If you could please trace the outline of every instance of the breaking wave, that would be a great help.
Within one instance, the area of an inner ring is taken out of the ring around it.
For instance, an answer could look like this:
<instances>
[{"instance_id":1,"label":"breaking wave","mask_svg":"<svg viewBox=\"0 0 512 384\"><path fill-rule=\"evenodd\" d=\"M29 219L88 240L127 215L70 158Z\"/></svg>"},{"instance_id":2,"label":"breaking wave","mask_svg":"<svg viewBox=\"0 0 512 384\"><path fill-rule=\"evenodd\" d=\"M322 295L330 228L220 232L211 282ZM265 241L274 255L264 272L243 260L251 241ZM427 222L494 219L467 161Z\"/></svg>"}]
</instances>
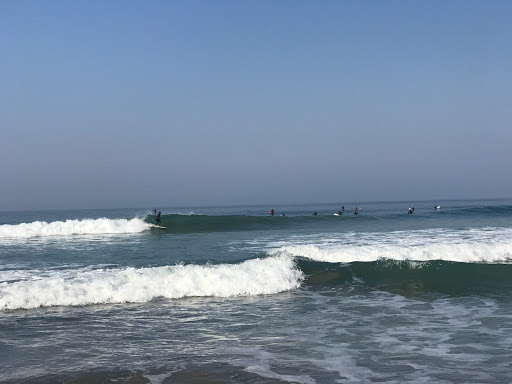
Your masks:
<instances>
[{"instance_id":1,"label":"breaking wave","mask_svg":"<svg viewBox=\"0 0 512 384\"><path fill-rule=\"evenodd\" d=\"M433 229L427 230L362 233L325 234L305 240L299 239L289 244L281 244L269 252L273 255L283 254L293 257L300 257L314 261L334 263L371 262L383 259L399 261L428 261L437 260L467 263L500 263L512 261L512 228L487 227L478 229L472 228L461 230Z\"/></svg>"},{"instance_id":2,"label":"breaking wave","mask_svg":"<svg viewBox=\"0 0 512 384\"><path fill-rule=\"evenodd\" d=\"M285 254L294 257L301 257L315 261L334 263L367 262L377 261L381 259L387 259L399 261L427 261L438 260L469 263L500 263L512 261L512 244L507 243L474 244L468 243L444 244L421 245L406 247L394 245L376 245L354 246L324 247L313 245L305 245L287 246L271 251L271 255Z\"/></svg>"},{"instance_id":3,"label":"breaking wave","mask_svg":"<svg viewBox=\"0 0 512 384\"><path fill-rule=\"evenodd\" d=\"M102 218L98 219L92 219L57 221L53 222L38 221L29 223L24 223L13 225L5 224L0 226L0 239L30 238L52 236L87 235L114 234L128 234L139 233L150 228L149 224L138 218L128 219L115 219Z\"/></svg>"},{"instance_id":4,"label":"breaking wave","mask_svg":"<svg viewBox=\"0 0 512 384\"><path fill-rule=\"evenodd\" d=\"M55 306L79 306L95 304L134 303L141 303L161 298L166 299L177 299L187 297L225 297L250 295L273 294L297 288L304 277L292 258L284 256L248 260L238 264L204 265L181 265L146 268L104 269L89 271L75 271L70 277L68 272L55 271L53 275L34 280L26 280L0 284L0 310L21 309Z\"/></svg>"}]
</instances>

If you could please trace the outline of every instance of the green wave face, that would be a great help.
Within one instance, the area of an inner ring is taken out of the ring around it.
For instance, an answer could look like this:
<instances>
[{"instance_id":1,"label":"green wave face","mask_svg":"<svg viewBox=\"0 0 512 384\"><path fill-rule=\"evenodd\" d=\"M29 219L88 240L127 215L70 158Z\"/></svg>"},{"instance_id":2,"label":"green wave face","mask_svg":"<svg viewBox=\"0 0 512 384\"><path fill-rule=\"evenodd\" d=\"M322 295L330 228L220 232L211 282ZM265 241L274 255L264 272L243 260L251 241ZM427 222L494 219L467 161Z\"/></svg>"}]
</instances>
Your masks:
<instances>
[{"instance_id":1,"label":"green wave face","mask_svg":"<svg viewBox=\"0 0 512 384\"><path fill-rule=\"evenodd\" d=\"M353 216L347 215L342 218L339 218L332 215L326 216L261 216L233 215L221 215L217 216L169 214L161 216L161 226L166 227L167 231L173 233L219 232L222 231L246 231L262 229L271 229L301 227L317 226L326 224L331 226L344 222L356 220L360 222L376 220L374 217L364 216ZM144 220L146 223L155 224L155 215L147 215Z\"/></svg>"},{"instance_id":2,"label":"green wave face","mask_svg":"<svg viewBox=\"0 0 512 384\"><path fill-rule=\"evenodd\" d=\"M278 226L288 224L290 220L295 222L304 220L304 218L273 217L257 216L234 215L220 216L192 215L185 215L172 214L161 216L161 226L167 227L167 231L174 233L189 233L204 232L231 231L235 230L239 231L250 230L272 226ZM146 223L155 224L155 217L151 215L145 218Z\"/></svg>"},{"instance_id":3,"label":"green wave face","mask_svg":"<svg viewBox=\"0 0 512 384\"><path fill-rule=\"evenodd\" d=\"M508 294L512 288L512 264L499 264L467 263L443 261L428 261L424 262L410 261L382 260L371 262L358 262L333 264L299 259L298 266L304 273L306 277L306 284L316 288L322 288L327 286L351 285L356 284L362 287L379 289L406 296L414 296L435 293L450 295L456 295L479 294L483 295L496 294Z\"/></svg>"}]
</instances>

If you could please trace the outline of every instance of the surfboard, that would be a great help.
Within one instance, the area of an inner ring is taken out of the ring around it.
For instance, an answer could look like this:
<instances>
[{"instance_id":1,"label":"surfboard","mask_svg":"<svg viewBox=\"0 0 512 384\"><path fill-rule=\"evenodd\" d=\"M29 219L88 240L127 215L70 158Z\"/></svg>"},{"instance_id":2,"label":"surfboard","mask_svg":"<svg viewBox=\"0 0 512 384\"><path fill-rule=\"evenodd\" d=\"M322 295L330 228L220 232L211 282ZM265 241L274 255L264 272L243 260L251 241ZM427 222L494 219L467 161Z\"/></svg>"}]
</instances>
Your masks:
<instances>
[{"instance_id":1,"label":"surfboard","mask_svg":"<svg viewBox=\"0 0 512 384\"><path fill-rule=\"evenodd\" d=\"M151 227L154 228L167 229L167 227L160 226L152 224Z\"/></svg>"},{"instance_id":2,"label":"surfboard","mask_svg":"<svg viewBox=\"0 0 512 384\"><path fill-rule=\"evenodd\" d=\"M334 216L340 216L342 215L338 213L334 213Z\"/></svg>"}]
</instances>

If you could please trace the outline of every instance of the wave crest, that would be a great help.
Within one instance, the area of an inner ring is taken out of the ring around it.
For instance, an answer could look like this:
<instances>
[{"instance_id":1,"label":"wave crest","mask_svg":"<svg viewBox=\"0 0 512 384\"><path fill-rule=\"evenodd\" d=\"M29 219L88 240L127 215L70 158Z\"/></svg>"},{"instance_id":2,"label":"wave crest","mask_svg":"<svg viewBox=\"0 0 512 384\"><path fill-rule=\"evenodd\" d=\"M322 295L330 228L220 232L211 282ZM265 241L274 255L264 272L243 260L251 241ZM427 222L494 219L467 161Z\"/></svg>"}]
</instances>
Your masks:
<instances>
[{"instance_id":1,"label":"wave crest","mask_svg":"<svg viewBox=\"0 0 512 384\"><path fill-rule=\"evenodd\" d=\"M39 221L14 225L5 224L0 226L0 239L27 238L54 236L85 235L114 234L139 233L147 229L151 226L140 218L126 219L115 219L101 218L99 219L91 219L58 221L52 222Z\"/></svg>"},{"instance_id":2,"label":"wave crest","mask_svg":"<svg viewBox=\"0 0 512 384\"><path fill-rule=\"evenodd\" d=\"M323 247L315 245L303 245L287 246L271 251L270 254L275 255L285 254L294 257L301 257L317 261L334 263L365 262L371 262L383 259L402 261L427 261L438 260L469 263L495 263L508 262L512 260L512 244L508 243L460 243L458 244L440 244L407 246L389 245L374 245Z\"/></svg>"},{"instance_id":3,"label":"wave crest","mask_svg":"<svg viewBox=\"0 0 512 384\"><path fill-rule=\"evenodd\" d=\"M53 306L78 306L94 304L133 303L147 302L158 298L173 299L204 296L224 297L248 295L273 294L299 287L304 276L291 257L280 256L261 259L248 260L239 264L202 265L182 265L147 268L134 268L86 271L77 272L72 278L67 278L59 271L52 276L33 281L20 281L0 284L0 310L15 309L26 309Z\"/></svg>"}]
</instances>

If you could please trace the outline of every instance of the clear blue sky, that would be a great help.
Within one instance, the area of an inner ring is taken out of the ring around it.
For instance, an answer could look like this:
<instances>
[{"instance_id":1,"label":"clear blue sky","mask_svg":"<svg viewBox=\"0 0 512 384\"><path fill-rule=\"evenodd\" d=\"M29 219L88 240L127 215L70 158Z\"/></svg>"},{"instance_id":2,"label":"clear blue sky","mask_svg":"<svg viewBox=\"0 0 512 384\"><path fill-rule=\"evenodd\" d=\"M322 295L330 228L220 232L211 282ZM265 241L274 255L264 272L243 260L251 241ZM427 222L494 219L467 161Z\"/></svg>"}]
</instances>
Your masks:
<instances>
[{"instance_id":1,"label":"clear blue sky","mask_svg":"<svg viewBox=\"0 0 512 384\"><path fill-rule=\"evenodd\" d=\"M393 200L512 197L512 1L67 1L5 0L0 3L0 210L105 207L130 207Z\"/></svg>"}]
</instances>

